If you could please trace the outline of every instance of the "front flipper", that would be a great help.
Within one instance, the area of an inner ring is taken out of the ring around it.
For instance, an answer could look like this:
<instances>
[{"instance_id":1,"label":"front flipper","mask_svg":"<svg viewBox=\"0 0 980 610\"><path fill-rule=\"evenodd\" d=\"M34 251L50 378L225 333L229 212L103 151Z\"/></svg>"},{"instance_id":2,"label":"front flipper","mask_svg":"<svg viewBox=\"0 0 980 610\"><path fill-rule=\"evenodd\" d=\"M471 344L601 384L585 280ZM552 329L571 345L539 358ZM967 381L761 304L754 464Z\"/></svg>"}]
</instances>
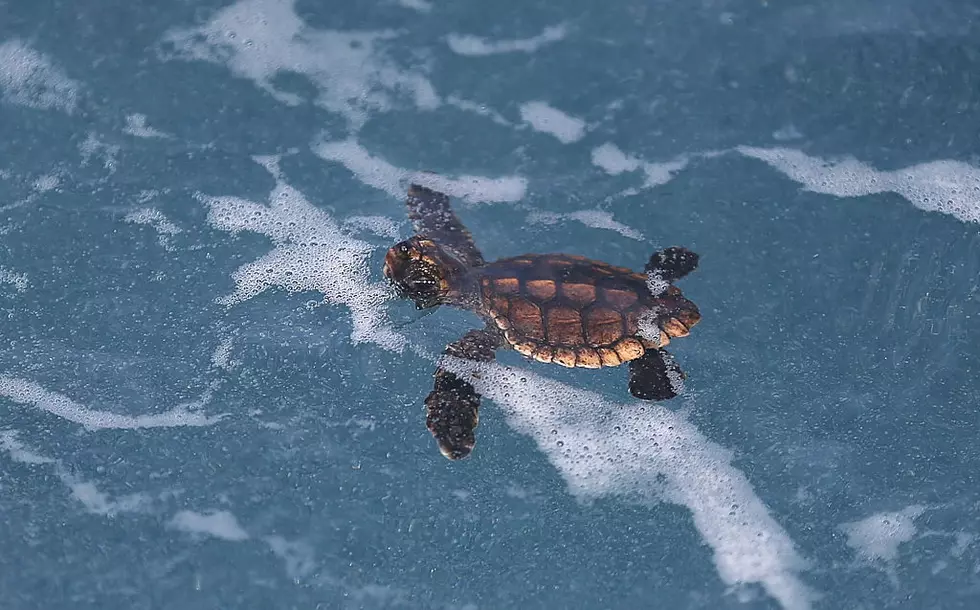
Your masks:
<instances>
[{"instance_id":1,"label":"front flipper","mask_svg":"<svg viewBox=\"0 0 980 610\"><path fill-rule=\"evenodd\" d=\"M409 188L406 200L409 217L413 224L417 233L422 234L453 250L467 266L478 266L484 263L482 255L477 248L470 233L451 208L449 197L445 194L413 183Z\"/></svg>"},{"instance_id":2,"label":"front flipper","mask_svg":"<svg viewBox=\"0 0 980 610\"><path fill-rule=\"evenodd\" d=\"M694 252L682 247L670 247L653 254L645 267L646 273L654 273L661 279L669 283L686 276L697 268L700 256Z\"/></svg>"},{"instance_id":3,"label":"front flipper","mask_svg":"<svg viewBox=\"0 0 980 610\"><path fill-rule=\"evenodd\" d=\"M452 372L440 367L436 370L434 388L425 400L427 414L426 425L437 441L440 451L448 459L455 460L464 458L470 454L475 444L474 430L478 424L479 416L480 396L472 385ZM448 355L481 362L492 361L501 342L499 333L488 330L473 330L457 341L448 345L445 351Z\"/></svg>"},{"instance_id":4,"label":"front flipper","mask_svg":"<svg viewBox=\"0 0 980 610\"><path fill-rule=\"evenodd\" d=\"M669 353L662 349L648 349L642 357L629 362L629 391L634 397L644 400L668 400L680 394L683 390L683 380L687 376L679 367Z\"/></svg>"}]
</instances>

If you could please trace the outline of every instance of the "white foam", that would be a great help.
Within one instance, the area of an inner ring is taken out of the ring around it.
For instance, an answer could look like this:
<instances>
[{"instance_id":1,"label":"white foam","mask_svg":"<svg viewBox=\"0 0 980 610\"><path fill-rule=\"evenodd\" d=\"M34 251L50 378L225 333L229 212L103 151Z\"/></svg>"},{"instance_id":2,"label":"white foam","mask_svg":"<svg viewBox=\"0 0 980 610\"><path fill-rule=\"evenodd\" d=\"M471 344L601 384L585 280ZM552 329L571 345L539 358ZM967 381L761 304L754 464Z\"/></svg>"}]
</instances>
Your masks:
<instances>
[{"instance_id":1,"label":"white foam","mask_svg":"<svg viewBox=\"0 0 980 610\"><path fill-rule=\"evenodd\" d=\"M164 42L174 45L177 58L199 60L226 65L234 74L247 78L285 104L296 105L304 101L298 94L278 89L273 82L278 74L291 72L305 75L318 89L316 104L346 117L351 127L357 129L367 120L369 111L391 111L398 96L407 96L418 109L433 110L442 102L423 72L401 68L384 53L386 42L398 35L395 31L350 31L318 30L307 26L295 12L294 0L242 0L215 13L209 22L199 27L169 30L164 36Z\"/></svg>"},{"instance_id":2,"label":"white foam","mask_svg":"<svg viewBox=\"0 0 980 610\"><path fill-rule=\"evenodd\" d=\"M445 99L446 103L459 109L489 118L493 122L503 126L514 127L514 124L498 112L483 104L464 99L454 95L450 95Z\"/></svg>"},{"instance_id":3,"label":"white foam","mask_svg":"<svg viewBox=\"0 0 980 610\"><path fill-rule=\"evenodd\" d=\"M39 454L27 448L17 438L17 433L12 430L2 430L0 433L0 449L8 453L12 459L16 462L33 465L46 464L56 464L57 460Z\"/></svg>"},{"instance_id":4,"label":"white foam","mask_svg":"<svg viewBox=\"0 0 980 610\"><path fill-rule=\"evenodd\" d=\"M583 210L564 214L545 212L534 212L528 215L528 221L533 223L554 224L563 220L571 220L579 222L589 227L614 231L628 238L642 241L644 237L640 232L614 219L611 213L603 210Z\"/></svg>"},{"instance_id":5,"label":"white foam","mask_svg":"<svg viewBox=\"0 0 980 610\"><path fill-rule=\"evenodd\" d=\"M169 251L173 251L174 247L171 241L172 237L183 232L180 228L166 217L163 213L158 210L151 208L144 208L130 213L125 216L124 220L130 223L151 226L158 234L158 238L160 245Z\"/></svg>"},{"instance_id":6,"label":"white foam","mask_svg":"<svg viewBox=\"0 0 980 610\"><path fill-rule=\"evenodd\" d=\"M344 223L345 227L354 230L361 229L365 229L379 236L394 240L397 240L400 236L399 224L390 218L382 216L352 216L345 219Z\"/></svg>"},{"instance_id":7,"label":"white foam","mask_svg":"<svg viewBox=\"0 0 980 610\"><path fill-rule=\"evenodd\" d=\"M526 179L518 176L510 176L495 178L467 175L450 178L424 172L412 172L395 166L380 157L373 155L354 138L339 141L323 142L312 146L313 152L325 160L339 162L352 172L357 179L366 185L383 191L396 198L404 198L408 180L472 202L495 202L518 201L524 197L527 185Z\"/></svg>"},{"instance_id":8,"label":"white foam","mask_svg":"<svg viewBox=\"0 0 980 610\"><path fill-rule=\"evenodd\" d=\"M146 124L147 117L142 114L131 114L126 117L126 126L122 129L126 133L137 137L146 138L172 138L171 135L151 127Z\"/></svg>"},{"instance_id":9,"label":"white foam","mask_svg":"<svg viewBox=\"0 0 980 610\"><path fill-rule=\"evenodd\" d=\"M313 549L308 543L301 541L289 541L280 536L272 535L264 538L270 549L274 554L283 560L287 576L296 582L303 580L313 574L317 568Z\"/></svg>"},{"instance_id":10,"label":"white foam","mask_svg":"<svg viewBox=\"0 0 980 610\"><path fill-rule=\"evenodd\" d=\"M189 510L180 510L169 522L170 527L190 534L210 536L228 541L243 541L249 539L249 535L239 524L235 516L228 511L213 510L206 513L200 513Z\"/></svg>"},{"instance_id":11,"label":"white foam","mask_svg":"<svg viewBox=\"0 0 980 610\"><path fill-rule=\"evenodd\" d=\"M59 174L56 172L40 175L34 182L32 186L35 191L39 193L43 193L57 189L61 183Z\"/></svg>"},{"instance_id":12,"label":"white foam","mask_svg":"<svg viewBox=\"0 0 980 610\"><path fill-rule=\"evenodd\" d=\"M49 58L37 51L32 49L19 39L12 39L0 45L0 87L5 101L16 104L39 109L55 109L70 113L77 107L80 86L51 62Z\"/></svg>"},{"instance_id":13,"label":"white foam","mask_svg":"<svg viewBox=\"0 0 980 610\"><path fill-rule=\"evenodd\" d=\"M117 165L116 158L122 148L118 145L114 145L105 143L99 139L95 133L89 133L86 139L80 144L79 150L82 157L80 165L84 166L87 165L93 157L101 157L103 163L103 167L108 171L110 175L116 171Z\"/></svg>"},{"instance_id":14,"label":"white foam","mask_svg":"<svg viewBox=\"0 0 980 610\"><path fill-rule=\"evenodd\" d=\"M25 379L5 376L0 376L0 395L16 403L32 406L69 421L82 425L88 430L119 429L137 429L163 427L202 426L210 425L222 419L224 415L207 416L199 412L210 398L209 392L199 401L182 404L160 413L135 416L131 416L96 410L87 408L58 393L49 391L36 383Z\"/></svg>"},{"instance_id":15,"label":"white foam","mask_svg":"<svg viewBox=\"0 0 980 610\"><path fill-rule=\"evenodd\" d=\"M635 171L641 167L640 161L636 158L625 154L615 145L611 143L606 143L593 149L591 156L593 164L602 169L611 175L617 175L622 173Z\"/></svg>"},{"instance_id":16,"label":"white foam","mask_svg":"<svg viewBox=\"0 0 980 610\"><path fill-rule=\"evenodd\" d=\"M79 502L88 512L99 515L109 516L124 512L137 512L145 510L150 498L144 493L129 494L114 500L107 494L98 489L94 483L81 480L69 472L59 460L42 455L28 448L20 442L15 431L11 430L0 431L0 450L7 452L14 461L31 465L52 465L56 475L69 490L73 498Z\"/></svg>"},{"instance_id":17,"label":"white foam","mask_svg":"<svg viewBox=\"0 0 980 610\"><path fill-rule=\"evenodd\" d=\"M17 292L25 292L29 286L28 276L18 273L2 267L0 267L0 284L11 284Z\"/></svg>"},{"instance_id":18,"label":"white foam","mask_svg":"<svg viewBox=\"0 0 980 610\"><path fill-rule=\"evenodd\" d=\"M650 188L665 184L673 179L675 173L685 168L689 162L689 157L681 156L673 160L665 162L649 162L626 154L615 145L611 143L606 143L592 150L592 164L612 175L618 175L625 172L633 172L641 169L645 176L643 188Z\"/></svg>"},{"instance_id":19,"label":"white foam","mask_svg":"<svg viewBox=\"0 0 980 610\"><path fill-rule=\"evenodd\" d=\"M405 8L415 10L419 12L426 13L430 12L433 7L433 3L428 0L396 0L397 4Z\"/></svg>"},{"instance_id":20,"label":"white foam","mask_svg":"<svg viewBox=\"0 0 980 610\"><path fill-rule=\"evenodd\" d=\"M211 362L214 367L227 371L233 370L240 362L232 360L233 339L230 335L222 339L216 347L212 354Z\"/></svg>"},{"instance_id":21,"label":"white foam","mask_svg":"<svg viewBox=\"0 0 980 610\"><path fill-rule=\"evenodd\" d=\"M581 119L569 115L553 107L542 101L533 101L524 103L520 107L521 119L535 130L552 135L561 142L566 144L580 140L585 134L585 122Z\"/></svg>"},{"instance_id":22,"label":"white foam","mask_svg":"<svg viewBox=\"0 0 980 610\"><path fill-rule=\"evenodd\" d=\"M757 582L785 608L795 610L810 608L815 595L799 578L806 565L786 531L776 522L742 473L730 464L731 453L710 441L683 417L655 403L634 401L627 404L610 403L595 393L581 390L521 369L492 364L479 367L446 357L443 362L459 372L480 369L481 378L468 377L479 392L502 408L512 428L531 437L565 479L572 494L584 500L614 496L644 503L667 501L689 508L694 526L713 551L715 565L722 580L732 586Z\"/></svg>"},{"instance_id":23,"label":"white foam","mask_svg":"<svg viewBox=\"0 0 980 610\"><path fill-rule=\"evenodd\" d=\"M404 345L404 337L392 329L383 305L388 297L386 284L372 282L367 260L372 248L369 243L346 236L328 213L310 204L302 194L284 181L278 165L279 157L255 157L256 161L265 167L276 179L276 186L270 194L268 205L231 196L217 197L198 194L197 198L210 207L208 222L216 228L232 232L249 231L269 236L275 247L259 260L241 266L234 272L235 292L217 300L230 306L252 298L274 286L293 292L314 291L322 293L327 302L346 305L350 312L353 326L351 338L355 343L371 342L388 349L400 351Z\"/></svg>"},{"instance_id":24,"label":"white foam","mask_svg":"<svg viewBox=\"0 0 980 610\"><path fill-rule=\"evenodd\" d=\"M451 50L458 54L468 56L484 56L505 53L518 52L531 53L536 51L543 46L564 39L569 32L565 23L546 27L541 34L529 38L491 41L485 38L468 35L450 34L447 38L447 42Z\"/></svg>"},{"instance_id":25,"label":"white foam","mask_svg":"<svg viewBox=\"0 0 980 610\"><path fill-rule=\"evenodd\" d=\"M80 480L62 471L59 476L64 484L68 487L73 497L82 504L85 509L91 513L106 516L127 512L140 512L146 509L150 501L149 496L143 493L128 494L115 499L103 492L92 482Z\"/></svg>"},{"instance_id":26,"label":"white foam","mask_svg":"<svg viewBox=\"0 0 980 610\"><path fill-rule=\"evenodd\" d=\"M787 148L759 148L743 146L736 148L741 154L761 160L803 186L805 190L840 197L857 197L885 192L895 192L922 210L943 212L965 222L980 222L980 168L959 161L943 160L924 163L893 171L880 171L849 156L834 160L827 160L807 155L801 151Z\"/></svg>"},{"instance_id":27,"label":"white foam","mask_svg":"<svg viewBox=\"0 0 980 610\"><path fill-rule=\"evenodd\" d=\"M891 563L897 560L899 553L899 545L913 540L917 531L914 520L925 512L926 507L919 505L912 505L900 511L875 513L863 519L843 524L840 528L847 536L847 544L856 551L861 559L870 562L881 561Z\"/></svg>"}]
</instances>

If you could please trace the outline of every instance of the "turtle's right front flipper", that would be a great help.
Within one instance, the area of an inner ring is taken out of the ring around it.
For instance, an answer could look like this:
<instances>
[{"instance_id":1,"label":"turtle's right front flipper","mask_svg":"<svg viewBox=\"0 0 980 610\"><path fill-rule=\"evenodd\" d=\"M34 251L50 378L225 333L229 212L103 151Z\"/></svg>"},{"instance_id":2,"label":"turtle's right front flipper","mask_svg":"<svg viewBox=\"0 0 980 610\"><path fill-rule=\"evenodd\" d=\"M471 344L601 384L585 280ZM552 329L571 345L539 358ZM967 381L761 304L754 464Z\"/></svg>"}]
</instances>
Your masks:
<instances>
[{"instance_id":1,"label":"turtle's right front flipper","mask_svg":"<svg viewBox=\"0 0 980 610\"><path fill-rule=\"evenodd\" d=\"M425 400L427 415L426 421L427 427L437 441L441 454L452 460L462 459L470 454L475 444L475 430L479 420L480 395L471 384L449 370L440 367L436 370L434 388ZM488 330L472 330L458 341L448 345L445 351L448 355L486 363L494 359L496 350L501 344L499 333Z\"/></svg>"}]
</instances>

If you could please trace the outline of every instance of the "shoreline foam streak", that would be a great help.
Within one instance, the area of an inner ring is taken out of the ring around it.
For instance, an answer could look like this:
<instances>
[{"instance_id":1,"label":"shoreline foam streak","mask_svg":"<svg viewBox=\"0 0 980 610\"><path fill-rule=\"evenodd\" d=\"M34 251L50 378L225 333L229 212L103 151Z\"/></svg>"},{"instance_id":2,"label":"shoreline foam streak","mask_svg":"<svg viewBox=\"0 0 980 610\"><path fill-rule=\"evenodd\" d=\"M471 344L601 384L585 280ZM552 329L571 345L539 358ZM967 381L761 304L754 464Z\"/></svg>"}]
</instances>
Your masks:
<instances>
[{"instance_id":1,"label":"shoreline foam streak","mask_svg":"<svg viewBox=\"0 0 980 610\"><path fill-rule=\"evenodd\" d=\"M808 191L840 197L857 197L893 191L924 211L936 211L947 214L966 222L980 222L980 168L955 160L938 160L891 171L877 170L851 156L828 160L808 155L800 150L785 148L760 148L741 146L736 151L746 156L761 160L800 184Z\"/></svg>"},{"instance_id":2,"label":"shoreline foam streak","mask_svg":"<svg viewBox=\"0 0 980 610\"><path fill-rule=\"evenodd\" d=\"M445 358L446 366L462 373L480 370L480 378L470 377L478 391L503 409L512 428L531 437L565 479L572 494L581 499L616 496L645 504L666 501L689 508L697 531L714 552L714 562L722 580L730 586L758 583L787 610L806 610L817 596L799 577L809 564L800 556L787 532L777 523L741 471L731 465L729 452L708 439L683 417L655 403L616 404L605 401L600 395L573 387L524 370L495 364L478 367L463 361Z\"/></svg>"},{"instance_id":3,"label":"shoreline foam streak","mask_svg":"<svg viewBox=\"0 0 980 610\"><path fill-rule=\"evenodd\" d=\"M64 419L81 425L90 431L110 429L134 429L189 426L193 427L208 426L222 419L224 415L207 416L198 411L210 397L208 391L201 400L191 403L182 404L160 413L133 416L86 408L62 394L47 390L35 382L15 377L0 376L0 396L19 404L30 405Z\"/></svg>"},{"instance_id":4,"label":"shoreline foam streak","mask_svg":"<svg viewBox=\"0 0 980 610\"><path fill-rule=\"evenodd\" d=\"M401 351L406 340L389 326L387 314L381 305L388 299L387 287L381 282L371 282L367 260L373 249L370 243L347 236L330 215L314 206L298 191L285 182L279 167L279 156L258 156L253 158L277 180L267 205L232 196L210 196L198 193L197 198L209 207L208 221L212 226L233 233L249 231L265 235L273 241L274 249L254 262L240 266L232 275L237 287L234 293L218 299L219 304L234 305L256 296L273 287L280 287L292 292L315 291L322 293L327 302L346 305L351 314L353 328L351 338L354 343L373 342L386 349Z\"/></svg>"}]
</instances>

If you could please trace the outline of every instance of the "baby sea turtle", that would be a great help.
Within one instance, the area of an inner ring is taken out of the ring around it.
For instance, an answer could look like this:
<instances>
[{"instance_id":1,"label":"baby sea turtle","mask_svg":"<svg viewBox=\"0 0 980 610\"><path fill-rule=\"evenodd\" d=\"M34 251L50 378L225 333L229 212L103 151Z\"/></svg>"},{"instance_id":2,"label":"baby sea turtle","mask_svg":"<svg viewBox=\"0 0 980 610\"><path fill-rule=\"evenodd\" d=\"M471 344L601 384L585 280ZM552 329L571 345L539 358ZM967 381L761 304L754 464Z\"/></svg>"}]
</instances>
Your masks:
<instances>
[{"instance_id":1,"label":"baby sea turtle","mask_svg":"<svg viewBox=\"0 0 980 610\"><path fill-rule=\"evenodd\" d=\"M486 321L486 328L471 331L446 347L446 354L476 361L492 361L498 348L511 348L534 360L570 367L599 368L629 363L629 390L634 397L647 400L664 400L677 396L684 374L664 348L672 338L688 336L690 329L701 320L698 308L671 283L697 268L698 254L675 246L652 254L643 273L578 256L563 254L528 254L486 263L470 234L451 209L448 195L414 184L409 189L406 201L409 215L418 234L388 249L383 271L401 297L412 299L420 310L447 304L473 311ZM470 383L441 367L436 370L434 388L426 399L427 425L442 452L449 459L465 458L474 447L480 397Z\"/></svg>"}]
</instances>

